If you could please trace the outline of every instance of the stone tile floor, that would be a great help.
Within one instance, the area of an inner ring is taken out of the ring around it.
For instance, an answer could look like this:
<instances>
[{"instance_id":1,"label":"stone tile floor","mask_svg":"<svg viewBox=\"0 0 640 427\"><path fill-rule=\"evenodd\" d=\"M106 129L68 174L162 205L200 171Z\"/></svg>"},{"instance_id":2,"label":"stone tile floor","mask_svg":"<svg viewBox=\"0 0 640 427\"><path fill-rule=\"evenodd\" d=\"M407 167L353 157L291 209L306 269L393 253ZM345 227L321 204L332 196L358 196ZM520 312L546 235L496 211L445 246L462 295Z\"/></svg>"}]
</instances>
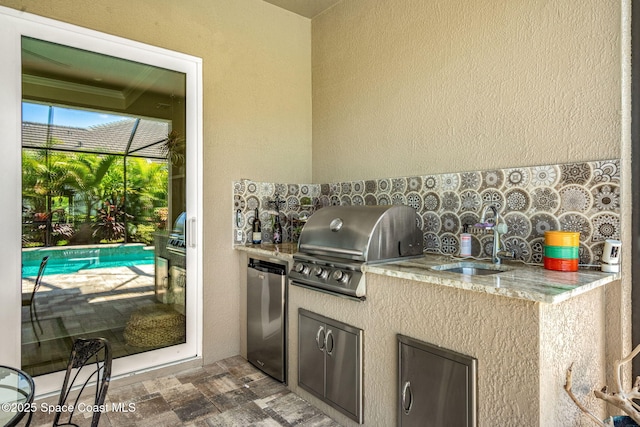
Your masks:
<instances>
[{"instance_id":1,"label":"stone tile floor","mask_svg":"<svg viewBox=\"0 0 640 427\"><path fill-rule=\"evenodd\" d=\"M135 409L128 412L110 410L101 414L99 427L139 426L168 427L174 426L205 427L221 426L228 427L263 426L339 427L340 425L295 394L290 392L285 386L255 368L239 355L201 367L155 379L123 386L114 381L108 390L107 407L119 406ZM31 426L51 426L53 415L44 412L35 412ZM90 412L73 418L81 426L90 426ZM42 404L36 400L38 408Z\"/></svg>"},{"instance_id":2,"label":"stone tile floor","mask_svg":"<svg viewBox=\"0 0 640 427\"><path fill-rule=\"evenodd\" d=\"M215 426L302 426L306 427L340 426L336 422L290 391L283 385L255 368L239 355L199 368L164 377L120 387L117 380L112 382L108 391L107 406L111 410L112 405L136 409L129 412L109 410L101 416L99 426L148 426L159 427L182 426L200 427ZM121 335L127 320L136 309L156 304L153 265L82 271L76 274L45 276L38 298L38 315L44 330L43 334L38 333L39 345L31 327L28 308L23 307L23 369L31 373L48 372L65 368L73 337L99 335L110 339L115 357L147 350L128 345ZM51 426L54 415L39 411L34 414L31 426ZM90 413L83 413L73 419L81 426L90 426ZM30 292L33 282L27 279L23 281L23 292ZM36 403L38 409L43 402L51 405L57 402L56 396Z\"/></svg>"},{"instance_id":3,"label":"stone tile floor","mask_svg":"<svg viewBox=\"0 0 640 427\"><path fill-rule=\"evenodd\" d=\"M123 336L125 326L132 313L142 308L158 305L154 289L154 265L139 265L137 266L89 269L70 274L45 275L36 297L36 309L43 332L36 326L36 334L32 326L29 314L29 307L22 307L22 368L32 375L39 375L65 368L73 339L78 337L102 336L111 342L114 358L149 350L149 348L132 346L127 343ZM30 293L33 287L33 278L24 278L23 283L23 293Z\"/></svg>"}]
</instances>

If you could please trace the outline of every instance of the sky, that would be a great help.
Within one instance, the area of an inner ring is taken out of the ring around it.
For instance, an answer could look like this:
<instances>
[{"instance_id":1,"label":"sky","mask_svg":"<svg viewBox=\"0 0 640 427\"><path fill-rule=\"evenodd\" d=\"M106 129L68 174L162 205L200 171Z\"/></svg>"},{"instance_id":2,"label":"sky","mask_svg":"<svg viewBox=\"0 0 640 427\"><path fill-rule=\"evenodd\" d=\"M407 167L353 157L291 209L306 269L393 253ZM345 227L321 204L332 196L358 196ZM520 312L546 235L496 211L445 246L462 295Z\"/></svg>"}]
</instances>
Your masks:
<instances>
[{"instance_id":1,"label":"sky","mask_svg":"<svg viewBox=\"0 0 640 427\"><path fill-rule=\"evenodd\" d=\"M75 109L70 109L57 106L53 108L53 123L57 125L84 128L99 125L130 118L121 116ZM22 118L23 122L49 123L49 106L41 104L27 103L23 102L22 107Z\"/></svg>"}]
</instances>

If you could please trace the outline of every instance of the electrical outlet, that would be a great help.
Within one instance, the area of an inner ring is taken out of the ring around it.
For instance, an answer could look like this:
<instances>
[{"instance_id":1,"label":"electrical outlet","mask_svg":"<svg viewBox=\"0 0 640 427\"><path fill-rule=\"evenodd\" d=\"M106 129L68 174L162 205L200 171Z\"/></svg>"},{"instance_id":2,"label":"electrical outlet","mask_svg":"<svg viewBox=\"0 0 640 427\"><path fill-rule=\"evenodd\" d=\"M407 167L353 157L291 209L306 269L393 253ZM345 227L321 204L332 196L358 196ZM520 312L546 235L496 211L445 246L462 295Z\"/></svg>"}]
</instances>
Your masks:
<instances>
[{"instance_id":1,"label":"electrical outlet","mask_svg":"<svg viewBox=\"0 0 640 427\"><path fill-rule=\"evenodd\" d=\"M236 230L236 240L237 242L241 242L243 239L243 231L241 229L237 229L239 230Z\"/></svg>"}]
</instances>

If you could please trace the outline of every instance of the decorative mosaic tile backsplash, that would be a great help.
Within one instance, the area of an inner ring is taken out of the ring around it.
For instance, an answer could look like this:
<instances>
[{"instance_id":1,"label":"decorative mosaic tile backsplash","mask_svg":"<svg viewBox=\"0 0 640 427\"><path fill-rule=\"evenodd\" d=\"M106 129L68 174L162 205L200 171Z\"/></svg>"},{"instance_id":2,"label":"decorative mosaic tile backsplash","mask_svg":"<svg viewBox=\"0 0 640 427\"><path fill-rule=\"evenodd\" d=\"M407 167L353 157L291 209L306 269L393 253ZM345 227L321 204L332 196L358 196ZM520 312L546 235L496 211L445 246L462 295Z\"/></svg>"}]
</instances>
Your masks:
<instances>
[{"instance_id":1,"label":"decorative mosaic tile backsplash","mask_svg":"<svg viewBox=\"0 0 640 427\"><path fill-rule=\"evenodd\" d=\"M503 235L503 247L514 251L518 259L541 264L545 230L580 231L580 264L594 264L599 262L605 239L620 239L620 160L601 161L468 172L322 184L278 184L242 180L233 183L234 203L234 230L242 229L245 242L250 233L255 207L259 207L264 242L271 242L273 217L278 204L285 240L294 242L302 225L300 219L327 205L376 205L403 204L411 206L418 212L418 226L423 230L425 251L458 254L463 226L477 224L485 205L492 204L499 208L500 220L507 224L508 232ZM472 256L484 257L491 253L493 234L472 236Z\"/></svg>"}]
</instances>

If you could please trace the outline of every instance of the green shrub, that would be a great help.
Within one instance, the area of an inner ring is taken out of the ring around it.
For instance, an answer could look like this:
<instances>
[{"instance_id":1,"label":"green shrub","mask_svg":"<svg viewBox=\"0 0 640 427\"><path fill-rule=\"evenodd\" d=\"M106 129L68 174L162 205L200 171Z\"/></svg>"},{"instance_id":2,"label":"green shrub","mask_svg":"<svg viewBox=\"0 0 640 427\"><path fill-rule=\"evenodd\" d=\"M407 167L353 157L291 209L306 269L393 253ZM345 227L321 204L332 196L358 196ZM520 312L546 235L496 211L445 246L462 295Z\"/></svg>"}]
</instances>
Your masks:
<instances>
[{"instance_id":1,"label":"green shrub","mask_svg":"<svg viewBox=\"0 0 640 427\"><path fill-rule=\"evenodd\" d=\"M156 231L155 226L151 225L139 224L136 228L135 233L132 237L133 242L143 243L147 245L152 245L154 240L153 235Z\"/></svg>"}]
</instances>

